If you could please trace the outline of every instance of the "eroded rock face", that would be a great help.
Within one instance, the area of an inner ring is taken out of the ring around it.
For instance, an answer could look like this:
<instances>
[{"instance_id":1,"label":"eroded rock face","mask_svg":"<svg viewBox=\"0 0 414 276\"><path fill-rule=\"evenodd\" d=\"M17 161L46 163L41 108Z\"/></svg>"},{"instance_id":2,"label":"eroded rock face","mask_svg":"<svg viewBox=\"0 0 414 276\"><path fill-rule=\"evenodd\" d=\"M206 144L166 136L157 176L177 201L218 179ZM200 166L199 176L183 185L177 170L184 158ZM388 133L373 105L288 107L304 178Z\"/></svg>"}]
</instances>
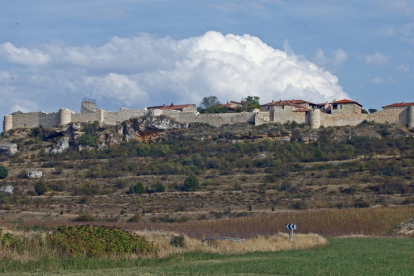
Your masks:
<instances>
[{"instance_id":1,"label":"eroded rock face","mask_svg":"<svg viewBox=\"0 0 414 276\"><path fill-rule=\"evenodd\" d=\"M41 178L42 176L42 171L29 171L27 174L27 178L32 178L30 179L37 178Z\"/></svg>"},{"instance_id":2,"label":"eroded rock face","mask_svg":"<svg viewBox=\"0 0 414 276\"><path fill-rule=\"evenodd\" d=\"M49 148L45 149L45 152L51 154L58 154L63 152L68 149L69 149L69 140L67 137L63 137L57 142L56 147L52 148Z\"/></svg>"},{"instance_id":3,"label":"eroded rock face","mask_svg":"<svg viewBox=\"0 0 414 276\"><path fill-rule=\"evenodd\" d=\"M10 157L15 155L18 151L17 149L17 145L13 143L4 143L0 144L0 153L2 153Z\"/></svg>"},{"instance_id":4,"label":"eroded rock face","mask_svg":"<svg viewBox=\"0 0 414 276\"><path fill-rule=\"evenodd\" d=\"M189 123L182 124L175 121L171 118L166 116L157 116L149 115L143 117L137 118L123 123L123 132L126 141L133 140L138 140L143 142L147 142L152 141L162 134L162 133L170 130L185 129L189 129Z\"/></svg>"},{"instance_id":5,"label":"eroded rock face","mask_svg":"<svg viewBox=\"0 0 414 276\"><path fill-rule=\"evenodd\" d=\"M0 192L3 192L13 194L14 188L13 186L5 186L0 188Z\"/></svg>"}]
</instances>

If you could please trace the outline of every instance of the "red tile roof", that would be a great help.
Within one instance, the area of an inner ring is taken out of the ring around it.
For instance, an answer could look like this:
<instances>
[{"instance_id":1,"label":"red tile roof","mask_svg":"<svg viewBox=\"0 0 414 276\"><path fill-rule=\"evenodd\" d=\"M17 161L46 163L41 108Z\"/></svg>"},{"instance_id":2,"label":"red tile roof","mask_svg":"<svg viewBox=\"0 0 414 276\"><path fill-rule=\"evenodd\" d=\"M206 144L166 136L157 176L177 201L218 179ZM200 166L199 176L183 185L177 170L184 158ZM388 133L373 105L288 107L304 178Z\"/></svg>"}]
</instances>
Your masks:
<instances>
[{"instance_id":1,"label":"red tile roof","mask_svg":"<svg viewBox=\"0 0 414 276\"><path fill-rule=\"evenodd\" d=\"M362 107L363 106L359 103L351 100L346 99L342 99L344 100L334 101L333 104L342 104L353 103L358 105Z\"/></svg>"},{"instance_id":2,"label":"red tile roof","mask_svg":"<svg viewBox=\"0 0 414 276\"><path fill-rule=\"evenodd\" d=\"M172 110L181 110L187 107L191 107L196 105L194 104L190 104L178 105L170 104L172 105L155 106L151 107L147 107L147 109L155 109Z\"/></svg>"},{"instance_id":3,"label":"red tile roof","mask_svg":"<svg viewBox=\"0 0 414 276\"><path fill-rule=\"evenodd\" d=\"M386 107L403 107L410 106L414 106L414 102L405 103L403 102L401 103L396 103L385 106L383 106L383 108Z\"/></svg>"},{"instance_id":4,"label":"red tile roof","mask_svg":"<svg viewBox=\"0 0 414 276\"><path fill-rule=\"evenodd\" d=\"M307 108L306 108L299 108L293 111L294 112L306 112L311 110Z\"/></svg>"}]
</instances>

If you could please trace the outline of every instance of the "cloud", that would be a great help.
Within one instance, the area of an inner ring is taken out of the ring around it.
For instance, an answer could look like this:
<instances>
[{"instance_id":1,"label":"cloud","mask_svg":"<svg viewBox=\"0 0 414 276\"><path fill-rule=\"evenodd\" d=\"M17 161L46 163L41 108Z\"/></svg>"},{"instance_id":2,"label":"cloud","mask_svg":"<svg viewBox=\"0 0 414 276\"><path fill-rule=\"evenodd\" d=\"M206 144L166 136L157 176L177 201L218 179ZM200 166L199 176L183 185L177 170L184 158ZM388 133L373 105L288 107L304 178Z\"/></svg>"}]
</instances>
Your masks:
<instances>
[{"instance_id":1,"label":"cloud","mask_svg":"<svg viewBox=\"0 0 414 276\"><path fill-rule=\"evenodd\" d=\"M336 76L302 57L295 55L286 41L285 46L290 52L272 48L256 37L248 35L239 36L231 34L225 35L218 32L210 31L202 35L176 41L170 37L160 38L145 33L129 38L114 37L105 44L97 47L87 45L81 46L69 46L62 43L53 43L32 49L19 48L9 43L0 44L1 49L15 49L11 51L3 51L1 57L9 62L9 69L0 73L0 92L15 102L27 103L13 106L26 110L33 108L52 111L65 107L77 106L82 97L96 98L100 107L112 106L136 108L167 103L199 103L204 96L216 95L223 102L229 100L238 100L249 95L258 95L263 103L280 99L304 99L316 102L322 102L340 98L349 98L340 85ZM343 62L346 58L346 53L339 49L334 53L333 62ZM9 103L1 101L0 109L11 111ZM21 53L27 56L30 61L22 62ZM40 59L36 63L34 56Z\"/></svg>"},{"instance_id":2,"label":"cloud","mask_svg":"<svg viewBox=\"0 0 414 276\"><path fill-rule=\"evenodd\" d=\"M378 52L373 55L367 55L363 57L364 62L369 65L382 66L383 66L388 62L388 58L382 54Z\"/></svg>"},{"instance_id":3,"label":"cloud","mask_svg":"<svg viewBox=\"0 0 414 276\"><path fill-rule=\"evenodd\" d=\"M346 52L344 50L340 49L337 50L332 52L333 57L331 58L327 58L324 53L321 49L318 49L314 55L312 59L312 60L315 64L333 72L334 72L338 71L342 64L347 60L348 56Z\"/></svg>"},{"instance_id":4,"label":"cloud","mask_svg":"<svg viewBox=\"0 0 414 276\"><path fill-rule=\"evenodd\" d=\"M378 77L376 77L372 79L371 82L375 84L383 84L384 82L384 80Z\"/></svg>"},{"instance_id":5,"label":"cloud","mask_svg":"<svg viewBox=\"0 0 414 276\"><path fill-rule=\"evenodd\" d=\"M402 26L399 31L400 31L401 37L402 40L408 42L412 44L414 44L414 21L413 23L409 23Z\"/></svg>"},{"instance_id":6,"label":"cloud","mask_svg":"<svg viewBox=\"0 0 414 276\"><path fill-rule=\"evenodd\" d=\"M25 48L17 48L12 43L6 42L0 46L0 57L5 57L9 62L14 63L18 63L24 65L42 65L47 63L50 59L48 55L44 54L37 50L29 50Z\"/></svg>"},{"instance_id":7,"label":"cloud","mask_svg":"<svg viewBox=\"0 0 414 276\"><path fill-rule=\"evenodd\" d=\"M386 28L381 28L378 30L378 34L379 34L383 36L391 36L395 35L395 31L394 29L389 27L384 27Z\"/></svg>"}]
</instances>

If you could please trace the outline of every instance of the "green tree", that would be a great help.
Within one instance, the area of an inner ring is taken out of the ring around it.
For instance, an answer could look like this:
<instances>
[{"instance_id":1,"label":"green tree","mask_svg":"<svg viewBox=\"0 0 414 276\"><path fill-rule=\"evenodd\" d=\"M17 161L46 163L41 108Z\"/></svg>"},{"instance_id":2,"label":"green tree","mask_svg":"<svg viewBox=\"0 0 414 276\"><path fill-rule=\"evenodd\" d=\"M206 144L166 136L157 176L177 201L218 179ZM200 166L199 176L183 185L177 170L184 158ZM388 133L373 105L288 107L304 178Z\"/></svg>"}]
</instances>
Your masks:
<instances>
[{"instance_id":1,"label":"green tree","mask_svg":"<svg viewBox=\"0 0 414 276\"><path fill-rule=\"evenodd\" d=\"M370 108L368 109L369 113L372 113L370 114L377 112L377 109Z\"/></svg>"},{"instance_id":2,"label":"green tree","mask_svg":"<svg viewBox=\"0 0 414 276\"><path fill-rule=\"evenodd\" d=\"M47 185L43 180L39 180L35 185L34 188L35 192L39 195L42 195L46 193L48 189Z\"/></svg>"},{"instance_id":3,"label":"green tree","mask_svg":"<svg viewBox=\"0 0 414 276\"><path fill-rule=\"evenodd\" d=\"M158 180L153 184L152 188L155 193L164 192L165 192L166 188L165 185L164 185Z\"/></svg>"},{"instance_id":4,"label":"green tree","mask_svg":"<svg viewBox=\"0 0 414 276\"><path fill-rule=\"evenodd\" d=\"M200 103L200 109L208 109L215 106L219 106L221 104L218 100L216 96L210 96L208 97L204 97Z\"/></svg>"},{"instance_id":5,"label":"green tree","mask_svg":"<svg viewBox=\"0 0 414 276\"><path fill-rule=\"evenodd\" d=\"M144 186L141 182L137 182L136 184L131 186L127 193L128 194L142 194L146 193L146 190Z\"/></svg>"},{"instance_id":6,"label":"green tree","mask_svg":"<svg viewBox=\"0 0 414 276\"><path fill-rule=\"evenodd\" d=\"M193 191L197 190L199 186L199 182L197 178L193 175L189 175L184 181L184 185L183 183L182 189L185 191Z\"/></svg>"},{"instance_id":7,"label":"green tree","mask_svg":"<svg viewBox=\"0 0 414 276\"><path fill-rule=\"evenodd\" d=\"M260 105L259 101L260 97L256 96L248 96L245 100L242 105L243 105L243 109L246 110L260 109Z\"/></svg>"},{"instance_id":8,"label":"green tree","mask_svg":"<svg viewBox=\"0 0 414 276\"><path fill-rule=\"evenodd\" d=\"M362 109L361 113L362 111L362 114L368 114L368 111L366 109Z\"/></svg>"},{"instance_id":9,"label":"green tree","mask_svg":"<svg viewBox=\"0 0 414 276\"><path fill-rule=\"evenodd\" d=\"M0 179L3 179L7 177L8 175L8 169L5 167L1 165L0 166Z\"/></svg>"},{"instance_id":10,"label":"green tree","mask_svg":"<svg viewBox=\"0 0 414 276\"><path fill-rule=\"evenodd\" d=\"M86 146L95 146L97 141L97 137L92 134L86 133L81 136L79 144Z\"/></svg>"}]
</instances>

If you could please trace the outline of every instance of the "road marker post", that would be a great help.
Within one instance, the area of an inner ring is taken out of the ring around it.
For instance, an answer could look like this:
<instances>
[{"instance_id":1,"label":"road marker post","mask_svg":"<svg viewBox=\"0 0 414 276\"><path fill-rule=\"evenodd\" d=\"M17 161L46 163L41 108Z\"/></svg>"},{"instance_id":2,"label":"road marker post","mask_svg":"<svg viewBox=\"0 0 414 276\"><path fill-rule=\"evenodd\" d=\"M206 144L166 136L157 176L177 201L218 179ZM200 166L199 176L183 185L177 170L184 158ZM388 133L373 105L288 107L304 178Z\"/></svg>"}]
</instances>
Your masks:
<instances>
[{"instance_id":1,"label":"road marker post","mask_svg":"<svg viewBox=\"0 0 414 276\"><path fill-rule=\"evenodd\" d=\"M288 223L288 225L287 223L285 227L288 231L289 229L289 241L293 240L293 230L296 230L297 229L296 225L292 223Z\"/></svg>"}]
</instances>

